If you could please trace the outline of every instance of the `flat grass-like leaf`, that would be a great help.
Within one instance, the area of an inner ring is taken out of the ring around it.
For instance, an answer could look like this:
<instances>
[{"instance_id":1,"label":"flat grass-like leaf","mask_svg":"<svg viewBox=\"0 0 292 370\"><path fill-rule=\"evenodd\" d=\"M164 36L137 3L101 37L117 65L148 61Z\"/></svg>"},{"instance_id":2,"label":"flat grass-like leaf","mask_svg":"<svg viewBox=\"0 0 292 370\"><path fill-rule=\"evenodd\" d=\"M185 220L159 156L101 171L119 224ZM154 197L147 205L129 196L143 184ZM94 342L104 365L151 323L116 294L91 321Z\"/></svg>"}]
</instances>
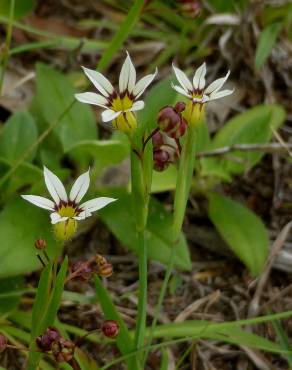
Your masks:
<instances>
[{"instance_id":1,"label":"flat grass-like leaf","mask_svg":"<svg viewBox=\"0 0 292 370\"><path fill-rule=\"evenodd\" d=\"M0 232L1 236L0 253L0 277L5 277L29 272L41 266L36 256L34 245L35 240L40 237L46 239L48 247L48 253L54 256L55 244L51 231L51 226L48 213L46 211L29 204L24 200L19 197L8 203L0 213Z\"/></svg>"},{"instance_id":2,"label":"flat grass-like leaf","mask_svg":"<svg viewBox=\"0 0 292 370\"><path fill-rule=\"evenodd\" d=\"M29 112L25 111L20 111L13 114L7 121L4 125L0 135L0 156L2 157L11 163L15 160L20 158L29 148L37 139L37 130L35 122L33 118ZM26 158L26 161L30 161L34 159L35 151Z\"/></svg>"},{"instance_id":3,"label":"flat grass-like leaf","mask_svg":"<svg viewBox=\"0 0 292 370\"><path fill-rule=\"evenodd\" d=\"M268 233L261 219L249 209L225 196L213 193L209 193L209 208L208 210L210 218L225 241L233 251L249 269L251 273L255 276L261 273L268 254L269 244Z\"/></svg>"},{"instance_id":4,"label":"flat grass-like leaf","mask_svg":"<svg viewBox=\"0 0 292 370\"><path fill-rule=\"evenodd\" d=\"M149 206L149 214L147 227L145 232L149 258L160 262L164 264L168 263L170 258L172 242L170 230L172 226L172 216L167 212L159 202L151 198ZM99 214L101 218L118 239L128 248L138 254L139 246L136 234L135 221L131 207L131 198L128 193L118 197L118 201L100 211ZM191 265L188 248L186 241L182 233L176 247L175 266L184 270L189 270Z\"/></svg>"},{"instance_id":5,"label":"flat grass-like leaf","mask_svg":"<svg viewBox=\"0 0 292 370\"><path fill-rule=\"evenodd\" d=\"M53 325L59 308L68 266L68 259L66 256L57 275L55 283L52 286L53 266L50 262L44 269L41 275L38 287L32 314L30 350L28 365L28 370L34 370L39 362L41 355L41 353L35 351L36 347L36 337L43 334L48 327Z\"/></svg>"},{"instance_id":6,"label":"flat grass-like leaf","mask_svg":"<svg viewBox=\"0 0 292 370\"><path fill-rule=\"evenodd\" d=\"M262 32L259 38L256 50L255 61L255 65L257 69L260 69L270 54L276 42L278 35L281 30L283 26L283 23L279 22L274 22L276 23L269 24Z\"/></svg>"},{"instance_id":7,"label":"flat grass-like leaf","mask_svg":"<svg viewBox=\"0 0 292 370\"><path fill-rule=\"evenodd\" d=\"M95 281L96 295L99 302L101 306L106 320L114 320L118 322L119 328L119 334L116 338L116 342L118 347L122 354L127 354L134 351L135 347L133 339L131 336L125 323L120 316L117 310L109 293L103 285L99 277L95 277ZM135 358L130 358L127 360L129 369L135 368L137 367L133 367L135 363Z\"/></svg>"},{"instance_id":8,"label":"flat grass-like leaf","mask_svg":"<svg viewBox=\"0 0 292 370\"><path fill-rule=\"evenodd\" d=\"M219 132L215 136L210 146L210 149L215 149L236 144L245 144L268 143L271 139L273 134L272 129L276 130L283 124L285 117L285 112L281 106L275 105L259 105L236 116L227 122ZM229 155L228 159L224 156L217 159L206 158L201 160L201 175L214 175L215 168L217 176L220 177L221 172L223 180L228 180L228 175L239 174L254 166L263 157L264 153L253 151L232 151Z\"/></svg>"},{"instance_id":9,"label":"flat grass-like leaf","mask_svg":"<svg viewBox=\"0 0 292 370\"><path fill-rule=\"evenodd\" d=\"M241 346L247 346L264 350L270 352L278 353L281 352L281 348L278 344L258 335L242 329L236 322L224 324L225 323L214 323L207 321L186 321L182 323L174 323L163 325L156 327L154 334L154 338L165 338L169 337L174 338L187 337L201 339L201 338L217 340Z\"/></svg>"},{"instance_id":10,"label":"flat grass-like leaf","mask_svg":"<svg viewBox=\"0 0 292 370\"><path fill-rule=\"evenodd\" d=\"M36 87L37 94L34 104L38 106L36 109L42 113L44 119L48 125L56 121L63 114L74 99L74 95L76 92L68 78L63 74L53 68L43 64L37 64ZM59 123L54 129L59 137L64 149L64 151L83 140L92 140L96 138L97 132L94 115L90 107L85 104L76 101L69 111L63 117Z\"/></svg>"}]
</instances>

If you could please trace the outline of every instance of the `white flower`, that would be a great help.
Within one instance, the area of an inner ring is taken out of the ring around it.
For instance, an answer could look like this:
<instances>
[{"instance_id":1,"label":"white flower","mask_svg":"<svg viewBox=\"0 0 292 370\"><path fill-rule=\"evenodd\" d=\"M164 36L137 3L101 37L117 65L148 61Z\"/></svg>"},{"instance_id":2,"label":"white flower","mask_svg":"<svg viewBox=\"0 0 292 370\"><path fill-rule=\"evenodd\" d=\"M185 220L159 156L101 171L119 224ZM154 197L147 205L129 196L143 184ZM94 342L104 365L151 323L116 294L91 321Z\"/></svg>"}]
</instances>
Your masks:
<instances>
[{"instance_id":1,"label":"white flower","mask_svg":"<svg viewBox=\"0 0 292 370\"><path fill-rule=\"evenodd\" d=\"M115 200L114 198L102 197L89 200L81 204L79 204L89 187L90 179L89 174L89 170L77 178L71 189L69 196L69 198L62 183L58 177L45 167L44 168L44 177L47 188L53 200L48 199L40 196L32 195L22 195L22 198L41 208L49 210L52 224L56 224L73 220L79 221L91 216L92 213L104 207Z\"/></svg>"},{"instance_id":2,"label":"white flower","mask_svg":"<svg viewBox=\"0 0 292 370\"><path fill-rule=\"evenodd\" d=\"M90 92L75 94L76 99L81 102L99 106L105 109L102 113L102 118L103 122L113 121L114 127L124 132L128 132L136 128L136 124L135 117L132 112L140 110L144 108L144 102L138 99L144 92L156 76L157 72L148 75L136 82L136 70L127 51L127 56L121 70L119 80L119 91L115 90L110 81L99 72L83 67L82 67L86 75L94 85L99 92L99 94Z\"/></svg>"},{"instance_id":3,"label":"white flower","mask_svg":"<svg viewBox=\"0 0 292 370\"><path fill-rule=\"evenodd\" d=\"M232 94L234 90L220 90L228 78L230 73L229 70L224 77L214 80L209 86L205 88L206 83L205 79L206 71L206 64L204 62L196 71L192 83L183 71L173 65L173 69L177 79L181 86L173 85L172 86L177 92L189 98L195 103L204 103L224 97Z\"/></svg>"}]
</instances>

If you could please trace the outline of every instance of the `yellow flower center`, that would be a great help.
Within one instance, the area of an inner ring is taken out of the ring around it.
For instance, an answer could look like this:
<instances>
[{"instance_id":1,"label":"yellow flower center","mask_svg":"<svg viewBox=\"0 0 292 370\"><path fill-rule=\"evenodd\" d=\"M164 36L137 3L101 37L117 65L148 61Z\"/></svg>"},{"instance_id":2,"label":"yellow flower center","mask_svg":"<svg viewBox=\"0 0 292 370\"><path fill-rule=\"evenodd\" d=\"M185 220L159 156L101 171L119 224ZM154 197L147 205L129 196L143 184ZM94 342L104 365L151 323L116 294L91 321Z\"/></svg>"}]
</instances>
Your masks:
<instances>
[{"instance_id":1,"label":"yellow flower center","mask_svg":"<svg viewBox=\"0 0 292 370\"><path fill-rule=\"evenodd\" d=\"M73 218L69 218L69 219L65 221L59 222L53 225L54 232L57 239L61 241L66 241L70 239L76 233L77 227L77 221L74 219Z\"/></svg>"},{"instance_id":2,"label":"yellow flower center","mask_svg":"<svg viewBox=\"0 0 292 370\"><path fill-rule=\"evenodd\" d=\"M62 205L61 208L58 209L58 212L61 217L67 217L71 218L75 216L77 216L76 208L73 207L68 205Z\"/></svg>"},{"instance_id":3,"label":"yellow flower center","mask_svg":"<svg viewBox=\"0 0 292 370\"><path fill-rule=\"evenodd\" d=\"M131 108L133 105L133 100L127 95L126 95L123 97L118 96L112 101L111 106L111 108L115 111L124 111Z\"/></svg>"}]
</instances>

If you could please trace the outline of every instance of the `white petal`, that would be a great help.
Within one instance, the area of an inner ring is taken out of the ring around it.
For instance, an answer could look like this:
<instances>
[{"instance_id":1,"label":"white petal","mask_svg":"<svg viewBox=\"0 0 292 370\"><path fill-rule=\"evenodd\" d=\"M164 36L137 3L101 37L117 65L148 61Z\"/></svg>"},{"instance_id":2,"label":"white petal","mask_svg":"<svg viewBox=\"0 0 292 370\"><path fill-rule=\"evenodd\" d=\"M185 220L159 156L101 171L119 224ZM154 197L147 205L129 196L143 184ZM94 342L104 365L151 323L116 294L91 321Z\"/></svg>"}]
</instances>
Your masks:
<instances>
[{"instance_id":1,"label":"white petal","mask_svg":"<svg viewBox=\"0 0 292 370\"><path fill-rule=\"evenodd\" d=\"M195 90L200 89L198 90L203 90L205 86L206 65L206 63L203 63L196 71L194 76L193 79L193 86Z\"/></svg>"},{"instance_id":2,"label":"white petal","mask_svg":"<svg viewBox=\"0 0 292 370\"><path fill-rule=\"evenodd\" d=\"M91 213L96 211L104 207L110 203L116 201L117 199L105 197L100 197L84 202L86 203L81 204L80 207L82 209L87 213L87 212Z\"/></svg>"},{"instance_id":3,"label":"white petal","mask_svg":"<svg viewBox=\"0 0 292 370\"><path fill-rule=\"evenodd\" d=\"M171 85L173 89L177 91L179 93L189 98L191 98L193 97L184 90L184 89L179 86L175 85L172 83Z\"/></svg>"},{"instance_id":4,"label":"white petal","mask_svg":"<svg viewBox=\"0 0 292 370\"><path fill-rule=\"evenodd\" d=\"M75 98L79 101L83 103L91 104L99 106L106 108L107 106L108 100L103 96L102 95L90 92L87 92L83 93L75 94Z\"/></svg>"},{"instance_id":5,"label":"white petal","mask_svg":"<svg viewBox=\"0 0 292 370\"><path fill-rule=\"evenodd\" d=\"M117 112L110 109L106 109L108 110L103 111L101 115L102 115L102 120L103 122L107 122L111 121L116 118L116 117L122 113L123 112L119 111Z\"/></svg>"},{"instance_id":6,"label":"white petal","mask_svg":"<svg viewBox=\"0 0 292 370\"><path fill-rule=\"evenodd\" d=\"M210 101L213 100L215 100L229 95L233 93L234 92L234 88L233 90L224 90L216 92L214 92L210 94Z\"/></svg>"},{"instance_id":7,"label":"white petal","mask_svg":"<svg viewBox=\"0 0 292 370\"><path fill-rule=\"evenodd\" d=\"M89 187L90 181L89 170L83 174L79 176L73 185L69 196L70 200L75 202L77 205L86 193Z\"/></svg>"},{"instance_id":8,"label":"white petal","mask_svg":"<svg viewBox=\"0 0 292 370\"><path fill-rule=\"evenodd\" d=\"M134 96L136 99L144 93L145 89L149 86L156 76L158 72L158 69L156 68L155 72L152 74L147 75L138 81L133 91Z\"/></svg>"},{"instance_id":9,"label":"white petal","mask_svg":"<svg viewBox=\"0 0 292 370\"><path fill-rule=\"evenodd\" d=\"M32 195L21 195L22 198L41 208L43 208L49 210L54 210L55 204L54 202L46 198L40 196Z\"/></svg>"},{"instance_id":10,"label":"white petal","mask_svg":"<svg viewBox=\"0 0 292 370\"><path fill-rule=\"evenodd\" d=\"M85 73L90 80L94 85L99 92L100 90L100 93L106 97L107 97L114 92L114 89L110 81L99 72L83 67L82 67Z\"/></svg>"},{"instance_id":11,"label":"white petal","mask_svg":"<svg viewBox=\"0 0 292 370\"><path fill-rule=\"evenodd\" d=\"M172 66L175 73L177 79L183 88L186 92L187 93L193 90L193 87L190 81L184 72L178 68L174 66L174 63Z\"/></svg>"},{"instance_id":12,"label":"white petal","mask_svg":"<svg viewBox=\"0 0 292 370\"><path fill-rule=\"evenodd\" d=\"M145 105L143 101L141 100L134 102L132 107L130 109L126 110L126 112L129 111L136 111L141 110L143 109Z\"/></svg>"},{"instance_id":13,"label":"white petal","mask_svg":"<svg viewBox=\"0 0 292 370\"><path fill-rule=\"evenodd\" d=\"M220 90L228 78L230 74L230 71L228 71L228 72L225 77L224 77L217 79L210 84L205 90L204 92L205 94L209 94L216 91Z\"/></svg>"},{"instance_id":14,"label":"white petal","mask_svg":"<svg viewBox=\"0 0 292 370\"><path fill-rule=\"evenodd\" d=\"M56 204L59 204L60 200L67 202L67 196L66 191L62 183L59 178L44 166L44 176L46 185L49 192L54 200Z\"/></svg>"},{"instance_id":15,"label":"white petal","mask_svg":"<svg viewBox=\"0 0 292 370\"><path fill-rule=\"evenodd\" d=\"M55 212L50 214L51 222L53 224L55 224L60 222L65 221L69 218L67 217L61 217L59 213Z\"/></svg>"},{"instance_id":16,"label":"white petal","mask_svg":"<svg viewBox=\"0 0 292 370\"><path fill-rule=\"evenodd\" d=\"M80 212L78 216L72 217L77 220L79 220L77 221L83 220L87 217L91 216L91 214L89 213L85 213L87 212L84 211Z\"/></svg>"},{"instance_id":17,"label":"white petal","mask_svg":"<svg viewBox=\"0 0 292 370\"><path fill-rule=\"evenodd\" d=\"M136 78L136 71L134 66L131 60L129 53L127 51L127 56L121 70L119 80L119 89L120 93L121 93L127 90L127 91L132 92L135 86Z\"/></svg>"}]
</instances>

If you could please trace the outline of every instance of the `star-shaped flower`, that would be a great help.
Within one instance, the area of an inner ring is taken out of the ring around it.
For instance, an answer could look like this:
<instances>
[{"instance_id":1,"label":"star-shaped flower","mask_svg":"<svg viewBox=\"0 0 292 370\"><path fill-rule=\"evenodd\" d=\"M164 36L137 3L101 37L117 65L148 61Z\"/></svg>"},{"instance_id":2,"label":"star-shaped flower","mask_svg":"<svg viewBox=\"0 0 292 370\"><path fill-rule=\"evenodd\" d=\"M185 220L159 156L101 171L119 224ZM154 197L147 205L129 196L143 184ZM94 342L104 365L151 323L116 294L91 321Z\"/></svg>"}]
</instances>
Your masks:
<instances>
[{"instance_id":1,"label":"star-shaped flower","mask_svg":"<svg viewBox=\"0 0 292 370\"><path fill-rule=\"evenodd\" d=\"M142 100L138 100L156 76L157 70L152 74L147 75L137 82L136 81L136 71L129 54L127 52L127 56L121 70L119 80L119 91L115 90L113 86L107 78L99 72L83 67L82 67L86 75L94 85L100 94L90 92L80 93L75 95L76 99L81 102L99 106L105 109L102 113L102 118L103 122L113 121L113 126L117 129L127 133L130 132L137 127L136 116L132 113L144 109L144 103Z\"/></svg>"},{"instance_id":2,"label":"star-shaped flower","mask_svg":"<svg viewBox=\"0 0 292 370\"><path fill-rule=\"evenodd\" d=\"M77 178L72 187L69 196L68 196L62 183L57 176L45 167L44 168L44 177L47 188L53 200L48 199L41 196L31 195L22 195L22 198L41 208L46 209L50 211L51 223L56 226L55 230L59 239L67 239L73 235L76 230L77 221L82 220L92 215L92 213L104 207L115 200L114 198L102 197L92 199L80 204L81 200L88 190L90 182L89 170Z\"/></svg>"},{"instance_id":3,"label":"star-shaped flower","mask_svg":"<svg viewBox=\"0 0 292 370\"><path fill-rule=\"evenodd\" d=\"M223 77L215 80L207 87L205 87L206 83L205 77L207 69L206 68L206 63L203 63L196 71L192 83L183 71L173 65L173 69L177 79L181 86L176 85L172 84L172 87L179 93L185 96L191 100L195 103L204 103L224 97L232 94L234 90L220 90L228 78L230 73L230 71Z\"/></svg>"}]
</instances>

